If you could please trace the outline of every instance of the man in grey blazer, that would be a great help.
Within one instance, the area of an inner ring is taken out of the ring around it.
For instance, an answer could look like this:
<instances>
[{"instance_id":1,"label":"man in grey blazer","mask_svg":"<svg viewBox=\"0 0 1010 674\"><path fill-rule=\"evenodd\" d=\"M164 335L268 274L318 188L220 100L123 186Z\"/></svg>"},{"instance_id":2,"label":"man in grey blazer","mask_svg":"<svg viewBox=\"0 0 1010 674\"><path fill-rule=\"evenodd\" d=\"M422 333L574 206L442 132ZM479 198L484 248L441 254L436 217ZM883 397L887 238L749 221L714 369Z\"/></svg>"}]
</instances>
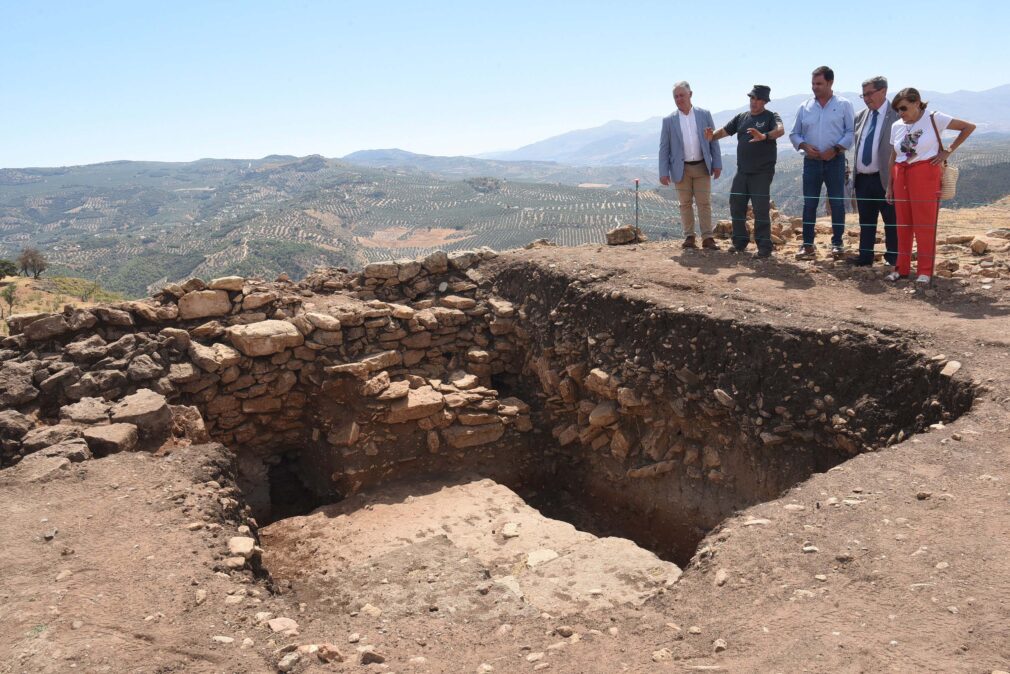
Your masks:
<instances>
[{"instance_id":1,"label":"man in grey blazer","mask_svg":"<svg viewBox=\"0 0 1010 674\"><path fill-rule=\"evenodd\" d=\"M853 177L856 206L859 215L860 229L859 253L852 263L858 266L868 266L873 264L878 214L884 221L885 245L884 259L888 264L895 265L897 254L896 212L894 205L886 202L885 197L890 180L889 168L891 127L897 119L897 114L891 107L887 98L888 80L882 76L877 76L862 82L862 98L867 108L856 115L854 123L855 134L853 147L855 152Z\"/></svg>"},{"instance_id":2,"label":"man in grey blazer","mask_svg":"<svg viewBox=\"0 0 1010 674\"><path fill-rule=\"evenodd\" d=\"M673 182L677 188L684 234L683 248L697 248L693 202L697 202L703 248L718 250L719 246L715 241L711 210L711 178L720 178L722 164L718 140L705 141L705 130L715 126L710 111L692 106L691 99L693 94L689 85L685 80L674 84L673 95L678 111L663 119L659 152L659 173L661 185L668 186Z\"/></svg>"}]
</instances>

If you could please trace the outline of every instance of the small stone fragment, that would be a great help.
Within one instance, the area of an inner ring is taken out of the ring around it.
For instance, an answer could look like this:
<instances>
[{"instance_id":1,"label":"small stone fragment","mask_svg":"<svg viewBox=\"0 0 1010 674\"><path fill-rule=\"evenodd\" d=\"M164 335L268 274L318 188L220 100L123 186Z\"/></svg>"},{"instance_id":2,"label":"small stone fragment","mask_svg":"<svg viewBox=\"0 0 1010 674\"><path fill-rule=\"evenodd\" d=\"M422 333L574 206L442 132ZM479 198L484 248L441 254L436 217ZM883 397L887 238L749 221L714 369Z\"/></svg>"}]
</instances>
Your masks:
<instances>
[{"instance_id":1,"label":"small stone fragment","mask_svg":"<svg viewBox=\"0 0 1010 674\"><path fill-rule=\"evenodd\" d=\"M359 660L362 665L385 663L385 656L375 651L373 646L365 646L360 648L360 653Z\"/></svg>"},{"instance_id":2,"label":"small stone fragment","mask_svg":"<svg viewBox=\"0 0 1010 674\"><path fill-rule=\"evenodd\" d=\"M267 625L272 632L276 633L280 633L286 636L297 636L299 627L297 622L292 619L284 617L273 618L267 621Z\"/></svg>"},{"instance_id":3,"label":"small stone fragment","mask_svg":"<svg viewBox=\"0 0 1010 674\"><path fill-rule=\"evenodd\" d=\"M658 650L652 652L652 660L655 662L659 662L672 660L673 654L671 650L665 647Z\"/></svg>"},{"instance_id":4,"label":"small stone fragment","mask_svg":"<svg viewBox=\"0 0 1010 674\"><path fill-rule=\"evenodd\" d=\"M238 536L229 539L228 544L229 553L233 556L240 556L245 559L249 559L254 555L256 543L254 539L250 537Z\"/></svg>"},{"instance_id":5,"label":"small stone fragment","mask_svg":"<svg viewBox=\"0 0 1010 674\"><path fill-rule=\"evenodd\" d=\"M316 654L319 660L324 663L335 662L344 662L344 656L334 644L328 643L319 644L318 650Z\"/></svg>"},{"instance_id":6,"label":"small stone fragment","mask_svg":"<svg viewBox=\"0 0 1010 674\"><path fill-rule=\"evenodd\" d=\"M290 672L294 669L301 659L301 654L296 651L285 654L280 660L277 665L278 670L285 673Z\"/></svg>"}]
</instances>

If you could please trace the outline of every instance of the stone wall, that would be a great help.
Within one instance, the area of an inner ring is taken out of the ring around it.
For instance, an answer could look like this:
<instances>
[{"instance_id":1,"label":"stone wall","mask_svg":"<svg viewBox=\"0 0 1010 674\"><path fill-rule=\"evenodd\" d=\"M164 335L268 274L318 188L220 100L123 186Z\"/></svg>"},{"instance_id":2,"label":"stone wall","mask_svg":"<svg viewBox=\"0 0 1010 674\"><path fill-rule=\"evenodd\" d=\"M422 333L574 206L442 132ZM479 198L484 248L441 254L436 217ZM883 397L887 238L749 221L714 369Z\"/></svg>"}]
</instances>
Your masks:
<instances>
[{"instance_id":1,"label":"stone wall","mask_svg":"<svg viewBox=\"0 0 1010 674\"><path fill-rule=\"evenodd\" d=\"M256 485L280 452L299 453L304 481L322 494L340 495L396 475L405 464L419 461L426 472L464 464L477 448L510 446L532 427L526 403L501 395L492 386L492 376L519 371L512 306L503 300L482 296L465 272L493 251L432 254L423 259L372 264L354 275L341 270L322 270L297 284L283 279L270 283L233 277L171 285L149 300L45 314L14 316L8 321L13 335L0 342L4 362L0 371L2 466L16 463L37 452L69 441L80 450L74 458L163 444L173 432L201 442L208 437L238 449L249 485ZM122 411L141 406L149 419Z\"/></svg>"},{"instance_id":2,"label":"stone wall","mask_svg":"<svg viewBox=\"0 0 1010 674\"><path fill-rule=\"evenodd\" d=\"M571 492L605 517L618 517L653 549L690 544L736 509L776 496L782 490L859 452L872 451L959 415L971 405L972 387L951 380L943 362L928 361L901 340L870 332L787 329L713 318L703 311L660 307L533 263L497 261L493 251L481 250L370 264L359 272L322 269L300 282L227 278L170 285L150 300L10 318L11 336L0 342L0 465L46 460L49 467L137 447L155 449L177 437L200 443L210 438L236 449L246 502L263 518L271 514L271 470L284 463L321 504L381 482L465 470L491 477L521 491L524 481L547 492Z\"/></svg>"},{"instance_id":3,"label":"stone wall","mask_svg":"<svg viewBox=\"0 0 1010 674\"><path fill-rule=\"evenodd\" d=\"M551 430L560 474L554 482L582 495L579 502L592 505L599 519L619 520L626 535L679 561L709 529L736 510L777 496L785 489L856 454L877 449L956 418L971 406L973 387L950 379L942 361L926 359L906 341L873 332L788 329L714 318L702 308L662 308L614 290L600 290L589 272L579 277L533 264L512 264L494 275L493 292L513 302L524 337L523 395L536 411L535 425Z\"/></svg>"}]
</instances>

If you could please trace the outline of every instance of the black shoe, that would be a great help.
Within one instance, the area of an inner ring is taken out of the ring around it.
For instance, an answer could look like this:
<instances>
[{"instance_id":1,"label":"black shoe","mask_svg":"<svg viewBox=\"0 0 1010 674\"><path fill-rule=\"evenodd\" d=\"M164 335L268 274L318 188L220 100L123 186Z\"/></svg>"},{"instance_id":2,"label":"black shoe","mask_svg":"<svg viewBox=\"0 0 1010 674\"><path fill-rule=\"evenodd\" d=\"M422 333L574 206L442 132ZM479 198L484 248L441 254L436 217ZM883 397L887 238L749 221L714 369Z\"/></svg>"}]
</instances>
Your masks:
<instances>
[{"instance_id":1,"label":"black shoe","mask_svg":"<svg viewBox=\"0 0 1010 674\"><path fill-rule=\"evenodd\" d=\"M773 252L769 251L758 251L752 256L756 259L766 259L771 258Z\"/></svg>"},{"instance_id":2,"label":"black shoe","mask_svg":"<svg viewBox=\"0 0 1010 674\"><path fill-rule=\"evenodd\" d=\"M803 244L794 257L798 260L812 260L816 258L816 250L814 246L810 244Z\"/></svg>"},{"instance_id":3,"label":"black shoe","mask_svg":"<svg viewBox=\"0 0 1010 674\"><path fill-rule=\"evenodd\" d=\"M746 248L740 248L735 246L731 246L727 249L729 253L736 254L741 254L746 252Z\"/></svg>"},{"instance_id":4,"label":"black shoe","mask_svg":"<svg viewBox=\"0 0 1010 674\"><path fill-rule=\"evenodd\" d=\"M872 261L868 262L861 261L857 258L852 258L845 260L845 264L855 267L868 267L873 265Z\"/></svg>"}]
</instances>

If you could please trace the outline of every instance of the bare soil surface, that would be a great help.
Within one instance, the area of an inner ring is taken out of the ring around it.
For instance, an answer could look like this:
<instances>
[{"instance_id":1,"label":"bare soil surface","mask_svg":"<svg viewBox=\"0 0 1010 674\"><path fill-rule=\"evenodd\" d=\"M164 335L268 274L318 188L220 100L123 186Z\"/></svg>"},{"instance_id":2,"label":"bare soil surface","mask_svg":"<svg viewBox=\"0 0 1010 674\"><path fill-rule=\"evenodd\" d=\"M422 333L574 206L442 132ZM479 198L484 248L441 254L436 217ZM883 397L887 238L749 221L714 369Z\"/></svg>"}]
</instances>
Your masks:
<instances>
[{"instance_id":1,"label":"bare soil surface","mask_svg":"<svg viewBox=\"0 0 1010 674\"><path fill-rule=\"evenodd\" d=\"M320 540L315 558L310 533L287 544L302 551L271 569L270 537L262 538L264 571L227 571L228 539L241 534L226 453L207 446L175 449L162 455L121 454L74 465L46 480L26 483L0 472L0 672L273 672L296 647L332 643L344 659L325 663L307 647L289 671L476 672L922 672L990 672L1010 669L1010 411L1010 285L1003 278L980 283L941 278L930 293L878 279L882 267L856 272L830 262L757 261L722 251L683 251L674 243L624 247L545 248L502 255L493 265L531 264L564 272L589 287L645 299L657 305L746 322L822 329L826 338L851 325L904 337L925 353L961 362L957 378L970 378L982 386L972 409L954 422L818 474L776 499L742 511L708 535L678 581L642 602L546 606L517 602L514 594L486 586L485 572L495 561L453 539L451 532L412 539L409 546L377 545L370 559L367 532L359 531L345 549ZM271 628L264 613L297 621L297 633ZM413 496L379 493L359 497L408 505ZM437 509L424 514L435 534L443 518ZM339 505L337 511L320 510L312 519L354 513ZM457 506L443 503L447 515L458 516ZM384 662L359 651L369 645Z\"/></svg>"}]
</instances>

